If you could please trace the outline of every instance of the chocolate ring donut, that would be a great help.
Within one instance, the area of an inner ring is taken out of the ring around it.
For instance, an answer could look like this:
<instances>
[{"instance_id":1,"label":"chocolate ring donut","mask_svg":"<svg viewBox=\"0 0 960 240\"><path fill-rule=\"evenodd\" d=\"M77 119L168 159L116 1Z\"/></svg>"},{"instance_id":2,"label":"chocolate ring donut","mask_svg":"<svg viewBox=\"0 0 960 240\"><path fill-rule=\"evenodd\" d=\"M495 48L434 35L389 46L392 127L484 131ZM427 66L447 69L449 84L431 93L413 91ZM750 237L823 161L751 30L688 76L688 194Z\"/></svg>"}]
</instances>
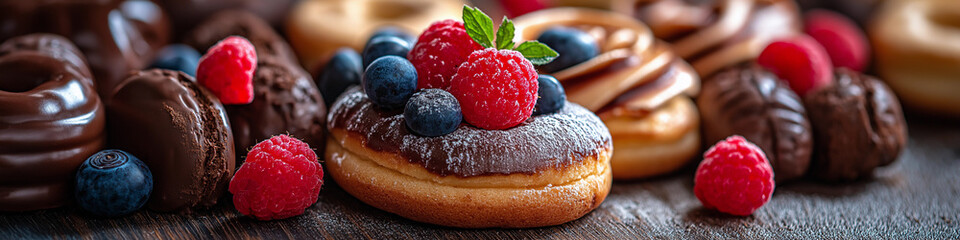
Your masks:
<instances>
[{"instance_id":1,"label":"chocolate ring donut","mask_svg":"<svg viewBox=\"0 0 960 240\"><path fill-rule=\"evenodd\" d=\"M104 126L105 122L104 107L94 88L90 72L77 48L65 38L49 34L32 34L11 39L0 45L0 211L24 211L57 207L66 204L72 197L70 185L75 177L75 172L85 159L102 148L105 141Z\"/></svg>"}]
</instances>

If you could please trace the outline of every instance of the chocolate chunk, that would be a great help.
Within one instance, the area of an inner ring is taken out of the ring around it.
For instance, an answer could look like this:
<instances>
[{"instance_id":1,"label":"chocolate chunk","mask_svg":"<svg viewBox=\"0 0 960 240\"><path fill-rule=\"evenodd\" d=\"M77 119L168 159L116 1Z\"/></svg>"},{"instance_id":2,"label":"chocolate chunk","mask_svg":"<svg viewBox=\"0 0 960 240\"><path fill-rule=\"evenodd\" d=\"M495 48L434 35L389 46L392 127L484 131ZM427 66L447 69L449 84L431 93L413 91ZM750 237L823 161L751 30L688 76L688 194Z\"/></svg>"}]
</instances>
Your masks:
<instances>
[{"instance_id":1,"label":"chocolate chunk","mask_svg":"<svg viewBox=\"0 0 960 240\"><path fill-rule=\"evenodd\" d=\"M836 69L835 74L835 81L833 85L815 91L804 97L804 102L809 112L814 131L815 143L815 154L811 168L811 175L819 179L828 181L853 180L870 175L875 168L894 162L907 143L907 128L899 101L887 86L879 80L848 69Z\"/></svg>"},{"instance_id":2,"label":"chocolate chunk","mask_svg":"<svg viewBox=\"0 0 960 240\"><path fill-rule=\"evenodd\" d=\"M701 114L705 145L711 145L732 135L740 135L759 146L765 153L775 172L775 178L778 182L802 177L808 169L813 148L813 139L806 111L799 97L773 74L756 65L743 65L722 72L704 82L701 94L697 101Z\"/></svg>"},{"instance_id":3,"label":"chocolate chunk","mask_svg":"<svg viewBox=\"0 0 960 240\"><path fill-rule=\"evenodd\" d=\"M184 211L199 207L213 206L226 189L235 168L235 156L233 139L224 108L214 95L197 84L192 77L177 71L153 69L134 73L119 86L107 105L109 146L122 149L140 158L150 169L154 177L154 189L146 206L157 211Z\"/></svg>"}]
</instances>

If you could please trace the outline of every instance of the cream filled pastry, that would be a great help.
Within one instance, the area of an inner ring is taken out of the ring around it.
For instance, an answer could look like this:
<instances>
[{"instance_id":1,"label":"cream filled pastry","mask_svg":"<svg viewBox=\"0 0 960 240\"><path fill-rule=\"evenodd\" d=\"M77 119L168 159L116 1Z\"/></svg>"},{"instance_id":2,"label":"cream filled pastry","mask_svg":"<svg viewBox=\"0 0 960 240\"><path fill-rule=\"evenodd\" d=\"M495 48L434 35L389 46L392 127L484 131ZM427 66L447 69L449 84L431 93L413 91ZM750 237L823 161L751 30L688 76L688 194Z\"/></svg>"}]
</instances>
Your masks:
<instances>
[{"instance_id":1,"label":"cream filled pastry","mask_svg":"<svg viewBox=\"0 0 960 240\"><path fill-rule=\"evenodd\" d=\"M689 97L697 94L700 86L700 80L693 68L671 50L668 45L654 38L653 32L643 24L628 16L595 10L571 8L561 8L534 12L515 19L518 37L524 40L536 39L546 30L558 26L576 28L588 33L597 41L600 51L598 55L586 61L553 73L564 86L569 100L595 112L604 122L610 130L616 150L611 160L614 178L621 179L648 177L673 171L683 166L699 152L700 140L698 111Z\"/></svg>"}]
</instances>

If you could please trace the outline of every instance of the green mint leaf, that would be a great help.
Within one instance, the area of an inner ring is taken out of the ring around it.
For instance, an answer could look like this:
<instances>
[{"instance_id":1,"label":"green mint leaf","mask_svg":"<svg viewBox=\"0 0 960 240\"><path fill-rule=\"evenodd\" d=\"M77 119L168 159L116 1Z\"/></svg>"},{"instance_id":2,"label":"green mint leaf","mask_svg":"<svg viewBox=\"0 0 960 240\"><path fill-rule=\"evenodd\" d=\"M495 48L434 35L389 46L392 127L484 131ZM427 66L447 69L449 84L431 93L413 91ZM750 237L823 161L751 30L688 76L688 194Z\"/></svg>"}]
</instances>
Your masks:
<instances>
[{"instance_id":1,"label":"green mint leaf","mask_svg":"<svg viewBox=\"0 0 960 240\"><path fill-rule=\"evenodd\" d=\"M559 54L548 46L544 44L537 41L528 41L520 44L515 50L519 52L532 63L535 65L543 65L548 63L554 60Z\"/></svg>"},{"instance_id":2,"label":"green mint leaf","mask_svg":"<svg viewBox=\"0 0 960 240\"><path fill-rule=\"evenodd\" d=\"M489 48L494 47L494 36L492 19L477 8L470 7L465 5L463 9L463 20L466 31L471 38L485 48Z\"/></svg>"},{"instance_id":3,"label":"green mint leaf","mask_svg":"<svg viewBox=\"0 0 960 240\"><path fill-rule=\"evenodd\" d=\"M514 45L513 40L515 33L515 28L513 22L504 16L503 20L498 28L496 36L496 44L497 49L512 49Z\"/></svg>"}]
</instances>

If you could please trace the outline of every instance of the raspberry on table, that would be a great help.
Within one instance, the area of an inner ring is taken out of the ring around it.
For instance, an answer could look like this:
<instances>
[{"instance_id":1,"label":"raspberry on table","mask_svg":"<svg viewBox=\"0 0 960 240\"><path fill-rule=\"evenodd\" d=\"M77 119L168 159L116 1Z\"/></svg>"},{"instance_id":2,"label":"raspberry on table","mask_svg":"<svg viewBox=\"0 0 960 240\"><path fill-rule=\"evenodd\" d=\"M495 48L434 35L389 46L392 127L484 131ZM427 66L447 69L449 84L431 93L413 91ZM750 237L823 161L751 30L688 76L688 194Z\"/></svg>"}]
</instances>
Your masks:
<instances>
[{"instance_id":1,"label":"raspberry on table","mask_svg":"<svg viewBox=\"0 0 960 240\"><path fill-rule=\"evenodd\" d=\"M287 135L278 135L257 144L250 150L243 164L236 173L230 183L229 190L233 195L233 202L236 208L240 213L262 220L282 219L302 214L306 208L317 202L319 192L323 182L323 172L315 153L306 143Z\"/></svg>"},{"instance_id":2,"label":"raspberry on table","mask_svg":"<svg viewBox=\"0 0 960 240\"><path fill-rule=\"evenodd\" d=\"M788 82L790 87L801 97L812 90L829 85L833 82L833 65L825 49L817 41L810 37L805 35L801 35L788 38L780 39L768 45L761 53L758 58L757 62L761 65L775 74L780 78Z\"/></svg>"},{"instance_id":3,"label":"raspberry on table","mask_svg":"<svg viewBox=\"0 0 960 240\"><path fill-rule=\"evenodd\" d=\"M705 208L715 209L722 212L734 215L745 216L749 215L769 201L775 188L774 175L772 168L763 151L758 147L740 136L734 135L718 143L705 152L703 161L698 166L694 182L694 192Z\"/></svg>"},{"instance_id":4,"label":"raspberry on table","mask_svg":"<svg viewBox=\"0 0 960 240\"><path fill-rule=\"evenodd\" d=\"M417 85L418 89L431 88L448 89L452 76L457 72L457 68L463 63L472 52L483 49L481 45L473 40L467 33L462 22L454 20L444 20L433 23L419 37L416 44L410 51L407 57L415 67L419 76Z\"/></svg>"},{"instance_id":5,"label":"raspberry on table","mask_svg":"<svg viewBox=\"0 0 960 240\"><path fill-rule=\"evenodd\" d=\"M247 104L253 101L253 85L252 80L257 64L257 56L254 46L245 38L237 36L230 36L212 46L201 59L197 68L196 77L198 82L216 95L223 104Z\"/></svg>"},{"instance_id":6,"label":"raspberry on table","mask_svg":"<svg viewBox=\"0 0 960 240\"><path fill-rule=\"evenodd\" d=\"M455 96L461 105L464 120L473 125L487 130L505 129L515 126L530 117L535 106L538 89L538 75L530 61L517 51L507 50L497 50L492 48L473 52L464 64L457 70L457 74L452 79L449 92Z\"/></svg>"},{"instance_id":7,"label":"raspberry on table","mask_svg":"<svg viewBox=\"0 0 960 240\"><path fill-rule=\"evenodd\" d=\"M805 13L804 31L822 45L830 57L832 62L835 67L845 67L857 71L863 71L869 62L870 48L866 35L852 20L838 13L826 10L813 10Z\"/></svg>"}]
</instances>

